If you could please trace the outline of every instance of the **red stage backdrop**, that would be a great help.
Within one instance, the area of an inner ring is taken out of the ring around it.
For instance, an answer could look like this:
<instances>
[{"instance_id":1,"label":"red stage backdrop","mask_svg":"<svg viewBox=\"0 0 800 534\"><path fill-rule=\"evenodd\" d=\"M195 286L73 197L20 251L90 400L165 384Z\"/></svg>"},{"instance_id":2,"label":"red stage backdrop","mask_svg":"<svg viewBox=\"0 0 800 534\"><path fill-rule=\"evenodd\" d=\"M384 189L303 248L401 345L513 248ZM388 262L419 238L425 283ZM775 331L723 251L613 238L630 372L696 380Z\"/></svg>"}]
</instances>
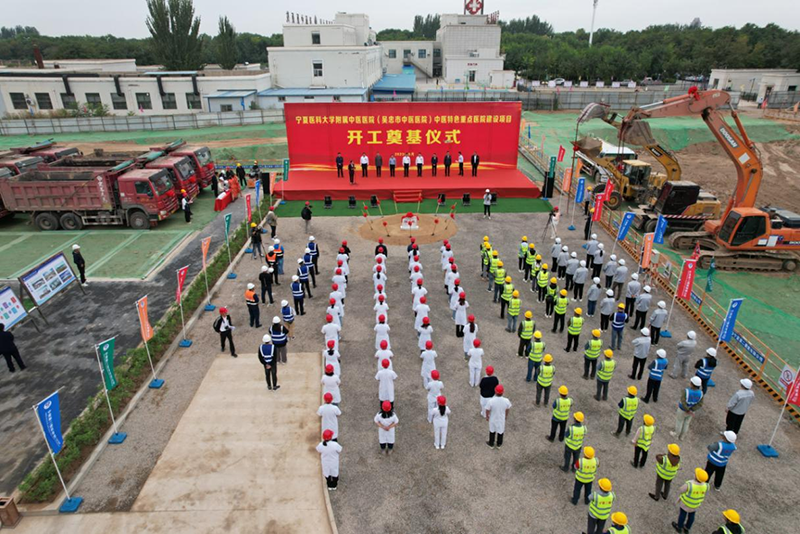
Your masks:
<instances>
[{"instance_id":1,"label":"red stage backdrop","mask_svg":"<svg viewBox=\"0 0 800 534\"><path fill-rule=\"evenodd\" d=\"M479 154L481 170L516 169L521 107L521 102L420 102L416 103L287 103L284 107L286 120L289 154L292 169L335 171L335 159L338 152L342 153L346 166L352 158L360 173L359 158L365 151L370 161L370 168L374 167L374 156L380 152L386 170L390 155L395 154L398 168L402 167L401 157L408 152L412 159L421 152L428 169L432 153L436 153L442 167L445 154L449 149L455 167L457 164L458 150L462 152L467 169L474 150Z\"/></svg>"}]
</instances>

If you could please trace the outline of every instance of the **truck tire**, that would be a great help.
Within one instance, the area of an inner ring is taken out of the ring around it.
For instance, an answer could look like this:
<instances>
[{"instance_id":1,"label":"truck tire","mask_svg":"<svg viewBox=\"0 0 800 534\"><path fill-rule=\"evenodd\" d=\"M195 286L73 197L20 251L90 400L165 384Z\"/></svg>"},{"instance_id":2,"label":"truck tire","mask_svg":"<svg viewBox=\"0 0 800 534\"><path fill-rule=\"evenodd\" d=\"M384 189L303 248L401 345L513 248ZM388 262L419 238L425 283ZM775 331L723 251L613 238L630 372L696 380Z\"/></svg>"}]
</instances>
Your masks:
<instances>
[{"instance_id":1,"label":"truck tire","mask_svg":"<svg viewBox=\"0 0 800 534\"><path fill-rule=\"evenodd\" d=\"M149 229L150 225L149 218L144 212L140 211L134 211L128 214L128 224L131 228L139 230L144 230Z\"/></svg>"},{"instance_id":2,"label":"truck tire","mask_svg":"<svg viewBox=\"0 0 800 534\"><path fill-rule=\"evenodd\" d=\"M616 191L612 191L611 196L606 202L606 205L612 210L617 210L621 205L623 201L622 197L620 193Z\"/></svg>"},{"instance_id":3,"label":"truck tire","mask_svg":"<svg viewBox=\"0 0 800 534\"><path fill-rule=\"evenodd\" d=\"M84 227L82 220L78 215L74 213L69 212L64 214L60 218L60 222L61 226L64 230L73 231L80 230Z\"/></svg>"},{"instance_id":4,"label":"truck tire","mask_svg":"<svg viewBox=\"0 0 800 534\"><path fill-rule=\"evenodd\" d=\"M650 219L645 222L644 227L644 231L645 233L649 233L654 232L657 226L658 220L656 219Z\"/></svg>"},{"instance_id":5,"label":"truck tire","mask_svg":"<svg viewBox=\"0 0 800 534\"><path fill-rule=\"evenodd\" d=\"M42 231L54 231L59 229L59 222L55 215L51 213L45 212L37 214L34 220L37 227Z\"/></svg>"}]
</instances>

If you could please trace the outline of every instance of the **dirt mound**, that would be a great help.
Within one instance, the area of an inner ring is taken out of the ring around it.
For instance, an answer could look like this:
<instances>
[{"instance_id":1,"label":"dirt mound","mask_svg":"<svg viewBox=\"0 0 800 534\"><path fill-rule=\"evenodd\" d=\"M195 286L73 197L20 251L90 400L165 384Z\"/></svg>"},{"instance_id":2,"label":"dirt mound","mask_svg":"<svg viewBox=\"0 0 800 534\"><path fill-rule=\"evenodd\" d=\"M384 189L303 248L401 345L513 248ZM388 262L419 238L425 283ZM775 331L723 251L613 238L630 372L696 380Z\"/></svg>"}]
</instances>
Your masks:
<instances>
[{"instance_id":1,"label":"dirt mound","mask_svg":"<svg viewBox=\"0 0 800 534\"><path fill-rule=\"evenodd\" d=\"M211 149L228 148L236 148L246 146L252 146L272 144L283 144L287 142L287 137L276 137L274 138L245 138L225 139L214 141L191 143L206 146ZM85 154L91 154L95 148L100 148L108 152L145 151L147 146L133 142L92 142L90 143L78 143L74 145ZM159 143L153 142L153 146Z\"/></svg>"},{"instance_id":2,"label":"dirt mound","mask_svg":"<svg viewBox=\"0 0 800 534\"><path fill-rule=\"evenodd\" d=\"M399 245L404 246L408 245L410 236L414 236L418 244L428 244L451 238L456 234L458 229L455 221L446 216L436 216L429 214L419 214L418 230L404 230L400 229L403 214L396 214L383 217L370 218L369 222L365 222L359 229L359 235L363 238L377 242L381 237L387 245Z\"/></svg>"}]
</instances>

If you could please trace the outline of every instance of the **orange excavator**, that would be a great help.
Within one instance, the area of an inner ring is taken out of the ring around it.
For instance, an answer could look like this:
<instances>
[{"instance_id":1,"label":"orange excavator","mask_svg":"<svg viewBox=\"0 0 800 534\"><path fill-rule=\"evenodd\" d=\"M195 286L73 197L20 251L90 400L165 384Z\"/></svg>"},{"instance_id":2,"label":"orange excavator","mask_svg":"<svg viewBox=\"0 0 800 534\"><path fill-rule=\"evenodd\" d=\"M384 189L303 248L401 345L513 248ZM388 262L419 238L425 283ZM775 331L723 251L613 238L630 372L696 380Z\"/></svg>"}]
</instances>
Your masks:
<instances>
[{"instance_id":1,"label":"orange excavator","mask_svg":"<svg viewBox=\"0 0 800 534\"><path fill-rule=\"evenodd\" d=\"M730 105L730 96L726 91L715 90L701 91L692 86L686 95L671 98L646 106L633 108L622 121L619 138L625 141L643 127L642 120L681 116L700 116L737 168L737 186L719 220L706 220L701 231L671 233L670 245L677 249L692 249L698 242L701 250L697 266L708 269L713 258L718 269L764 271L795 271L800 261L800 215L786 210L770 207L756 208L756 199L763 176L763 167L755 145L748 136L735 110L731 109L731 115L739 133L727 124L721 110Z\"/></svg>"}]
</instances>

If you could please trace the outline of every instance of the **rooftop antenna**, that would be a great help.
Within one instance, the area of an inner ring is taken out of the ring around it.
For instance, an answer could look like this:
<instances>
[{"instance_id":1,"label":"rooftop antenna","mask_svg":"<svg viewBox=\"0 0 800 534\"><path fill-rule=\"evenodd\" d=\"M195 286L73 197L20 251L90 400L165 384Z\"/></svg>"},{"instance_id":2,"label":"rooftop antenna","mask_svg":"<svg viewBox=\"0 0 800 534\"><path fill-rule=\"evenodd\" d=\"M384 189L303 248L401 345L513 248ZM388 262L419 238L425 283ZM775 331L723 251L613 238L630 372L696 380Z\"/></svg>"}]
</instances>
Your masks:
<instances>
[{"instance_id":1,"label":"rooftop antenna","mask_svg":"<svg viewBox=\"0 0 800 534\"><path fill-rule=\"evenodd\" d=\"M593 0L593 9L591 26L590 30L589 43L589 47L592 47L594 29L596 12L598 3L599 0Z\"/></svg>"}]
</instances>

